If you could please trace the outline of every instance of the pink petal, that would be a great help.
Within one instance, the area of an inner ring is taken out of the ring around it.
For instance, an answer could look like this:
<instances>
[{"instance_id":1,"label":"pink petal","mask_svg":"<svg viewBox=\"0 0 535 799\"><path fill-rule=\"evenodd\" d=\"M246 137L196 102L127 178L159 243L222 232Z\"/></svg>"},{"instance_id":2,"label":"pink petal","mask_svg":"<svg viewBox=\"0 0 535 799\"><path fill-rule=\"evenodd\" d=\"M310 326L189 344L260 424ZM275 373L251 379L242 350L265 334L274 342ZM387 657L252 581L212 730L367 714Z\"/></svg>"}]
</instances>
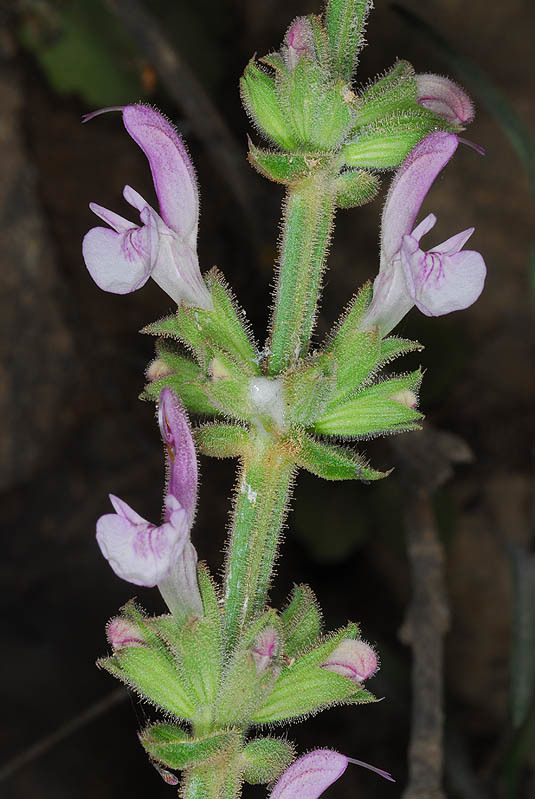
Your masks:
<instances>
[{"instance_id":1,"label":"pink petal","mask_svg":"<svg viewBox=\"0 0 535 799\"><path fill-rule=\"evenodd\" d=\"M151 274L154 250L158 245L157 238L151 228L146 227L140 228L132 226L127 232L119 233L107 228L97 227L90 230L83 239L82 252L88 270L95 283L103 290L119 294L125 294L136 290L145 284Z\"/></svg>"},{"instance_id":2,"label":"pink petal","mask_svg":"<svg viewBox=\"0 0 535 799\"><path fill-rule=\"evenodd\" d=\"M414 148L398 170L388 193L382 216L381 249L381 268L399 252L403 235L408 234L412 231L421 205L428 191L436 177L452 156L458 145L457 137L453 134L438 131L428 135Z\"/></svg>"},{"instance_id":3,"label":"pink petal","mask_svg":"<svg viewBox=\"0 0 535 799\"><path fill-rule=\"evenodd\" d=\"M118 233L124 233L133 228L137 227L136 225L118 214L103 207L95 203L91 202L89 206L92 212L108 224Z\"/></svg>"},{"instance_id":4,"label":"pink petal","mask_svg":"<svg viewBox=\"0 0 535 799\"><path fill-rule=\"evenodd\" d=\"M468 307L476 301L483 289L486 273L486 267L482 256L474 251L462 251L450 256L435 252L426 253L419 249L418 243L410 236L404 236L401 252L401 259L408 290L420 311L428 316L438 316Z\"/></svg>"},{"instance_id":5,"label":"pink petal","mask_svg":"<svg viewBox=\"0 0 535 799\"><path fill-rule=\"evenodd\" d=\"M378 668L378 662L376 654L372 647L364 641L348 639L341 642L322 664L322 668L337 673L358 683L372 676Z\"/></svg>"},{"instance_id":6,"label":"pink petal","mask_svg":"<svg viewBox=\"0 0 535 799\"><path fill-rule=\"evenodd\" d=\"M135 623L123 617L115 617L108 624L106 630L109 643L115 651L127 648L145 646L146 640Z\"/></svg>"},{"instance_id":7,"label":"pink petal","mask_svg":"<svg viewBox=\"0 0 535 799\"><path fill-rule=\"evenodd\" d=\"M97 538L100 548L113 570L119 577L135 584L150 587L154 586L167 576L175 563L187 539L188 529L184 512L181 525L166 523L158 528L148 522L134 523L122 515L110 514L102 516L97 523Z\"/></svg>"},{"instance_id":8,"label":"pink petal","mask_svg":"<svg viewBox=\"0 0 535 799\"><path fill-rule=\"evenodd\" d=\"M433 246L433 252L437 252L442 254L452 256L461 250L474 232L475 228L471 227L451 237L439 245Z\"/></svg>"},{"instance_id":9,"label":"pink petal","mask_svg":"<svg viewBox=\"0 0 535 799\"><path fill-rule=\"evenodd\" d=\"M310 58L314 58L314 35L311 23L306 17L298 17L292 24L288 30L286 37L287 48L286 53L286 62L289 69L293 70L297 64L302 55L307 54Z\"/></svg>"},{"instance_id":10,"label":"pink petal","mask_svg":"<svg viewBox=\"0 0 535 799\"><path fill-rule=\"evenodd\" d=\"M186 413L179 399L171 389L165 388L160 392L159 405L159 421L161 433L166 449L166 458L168 466L168 497L175 497L185 511L189 527L192 523L197 499L197 488L198 476L196 452ZM170 500L171 505L166 504L166 519L169 520L174 500Z\"/></svg>"},{"instance_id":11,"label":"pink petal","mask_svg":"<svg viewBox=\"0 0 535 799\"><path fill-rule=\"evenodd\" d=\"M178 304L183 300L192 305L208 310L213 310L213 304L211 296L200 272L196 250L185 241L174 235L170 236L163 233L160 237L160 247L158 257L151 276L160 287Z\"/></svg>"},{"instance_id":12,"label":"pink petal","mask_svg":"<svg viewBox=\"0 0 535 799\"><path fill-rule=\"evenodd\" d=\"M199 203L197 184L193 166L181 138L173 126L157 111L147 106L139 105L130 105L123 108L123 121L127 131L141 148L148 159L151 170L163 220L170 228L188 241L191 246L195 246L197 234Z\"/></svg>"},{"instance_id":13,"label":"pink petal","mask_svg":"<svg viewBox=\"0 0 535 799\"><path fill-rule=\"evenodd\" d=\"M142 524L148 524L148 522L142 517L125 502L113 494L109 494L109 498L116 513L118 515L135 525Z\"/></svg>"},{"instance_id":14,"label":"pink petal","mask_svg":"<svg viewBox=\"0 0 535 799\"><path fill-rule=\"evenodd\" d=\"M158 588L171 613L179 620L193 615L199 618L203 616L203 606L197 579L197 552L188 538L180 554L176 560L170 572L164 579L159 581Z\"/></svg>"},{"instance_id":15,"label":"pink petal","mask_svg":"<svg viewBox=\"0 0 535 799\"><path fill-rule=\"evenodd\" d=\"M279 779L270 795L270 799L316 799L346 771L348 760L345 756L330 750L316 750L303 756L294 762Z\"/></svg>"},{"instance_id":16,"label":"pink petal","mask_svg":"<svg viewBox=\"0 0 535 799\"><path fill-rule=\"evenodd\" d=\"M467 94L450 79L434 74L415 75L417 89L418 103L424 107L439 115L448 121L458 125L468 124L474 117L473 105Z\"/></svg>"},{"instance_id":17,"label":"pink petal","mask_svg":"<svg viewBox=\"0 0 535 799\"><path fill-rule=\"evenodd\" d=\"M279 637L275 628L270 626L262 630L256 638L251 651L258 675L264 673L270 665L277 654L279 643Z\"/></svg>"},{"instance_id":18,"label":"pink petal","mask_svg":"<svg viewBox=\"0 0 535 799\"><path fill-rule=\"evenodd\" d=\"M361 321L361 329L365 330L378 326L381 336L386 336L412 308L414 303L407 291L406 283L399 259L399 256L388 262L384 261L376 278L373 285L373 299Z\"/></svg>"},{"instance_id":19,"label":"pink petal","mask_svg":"<svg viewBox=\"0 0 535 799\"><path fill-rule=\"evenodd\" d=\"M420 222L412 232L411 236L419 242L421 238L429 232L435 225L437 220L436 216L432 212Z\"/></svg>"}]
</instances>

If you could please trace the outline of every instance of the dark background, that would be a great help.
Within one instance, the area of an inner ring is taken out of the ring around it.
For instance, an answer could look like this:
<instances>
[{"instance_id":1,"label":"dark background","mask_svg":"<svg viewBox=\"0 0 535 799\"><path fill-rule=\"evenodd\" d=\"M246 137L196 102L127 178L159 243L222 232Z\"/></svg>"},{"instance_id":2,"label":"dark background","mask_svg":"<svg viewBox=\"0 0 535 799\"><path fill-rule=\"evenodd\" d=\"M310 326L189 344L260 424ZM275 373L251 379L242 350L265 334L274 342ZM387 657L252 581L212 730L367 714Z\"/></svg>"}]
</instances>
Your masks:
<instances>
[{"instance_id":1,"label":"dark background","mask_svg":"<svg viewBox=\"0 0 535 799\"><path fill-rule=\"evenodd\" d=\"M159 519L163 478L162 453L151 405L137 401L154 343L136 331L172 310L168 299L151 280L142 291L122 298L100 292L88 275L79 252L82 236L95 221L87 207L90 200L125 214L121 191L127 182L149 199L152 191L147 163L114 114L80 126L80 115L101 105L148 99L174 119L188 142L201 184L200 262L204 270L218 263L246 309L259 340L264 337L282 189L247 170L252 194L247 218L189 118L166 91L152 64L122 32L124 25L97 1L84 3L3 3L2 12L0 94L0 269L1 291L0 470L4 528L0 574L3 591L1 760L7 763L118 688L93 662L107 650L103 625L131 595L152 611L162 610L157 593L118 580L99 553L94 536L95 519L108 509L107 492L114 491L149 519ZM485 158L462 146L423 207L440 218L431 238L437 242L470 225L477 227L470 246L483 252L489 271L483 297L466 312L431 320L412 312L399 328L402 336L417 338L427 346L417 359L427 370L420 403L432 425L460 436L474 454L432 498L445 552L451 627L446 639L446 795L453 797L527 796L533 784L523 750L530 745L525 728L512 730L511 699L515 584L511 562L529 564L532 513L531 480L533 377L530 347L532 297L529 264L532 209L526 173L493 113L475 98L479 113L466 135L486 148ZM392 771L399 781L393 786L354 766L328 794L333 797L400 797L405 783L410 713L410 652L397 637L410 596L403 518L403 466L386 481L375 485L331 484L300 474L272 599L280 604L296 581L309 581L319 597L328 629L354 618L381 655L382 669L368 687L385 700L375 706L332 710L287 731L302 751L317 746L332 747ZM147 5L191 67L245 153L248 124L239 102L237 81L250 55L275 50L294 15L321 10L318 1L197 0L191 4L161 0ZM141 751L135 733L154 711L129 699L120 701L33 760L2 774L2 795L14 799L173 796ZM533 15L528 2L489 3L482 0L405 0L404 7L417 12L485 73L526 125L531 121ZM368 207L339 213L318 329L319 342L357 286L377 272L378 228L383 194ZM452 74L433 45L381 0L371 16L357 80L363 84L402 56L419 70ZM221 565L234 463L203 460L198 516L193 535L199 553L217 573ZM379 469L399 464L404 457L386 441L361 445ZM62 52L53 51L67 30L71 39ZM94 49L98 70L85 56Z\"/></svg>"}]
</instances>

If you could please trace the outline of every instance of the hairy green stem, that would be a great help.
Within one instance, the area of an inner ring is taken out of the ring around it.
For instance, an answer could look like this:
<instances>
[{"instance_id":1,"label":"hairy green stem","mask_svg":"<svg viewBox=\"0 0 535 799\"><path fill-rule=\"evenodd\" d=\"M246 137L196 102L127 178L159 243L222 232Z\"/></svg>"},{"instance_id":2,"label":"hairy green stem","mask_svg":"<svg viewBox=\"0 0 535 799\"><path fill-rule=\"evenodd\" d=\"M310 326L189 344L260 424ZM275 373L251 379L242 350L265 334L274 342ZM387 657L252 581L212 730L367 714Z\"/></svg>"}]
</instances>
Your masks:
<instances>
[{"instance_id":1,"label":"hairy green stem","mask_svg":"<svg viewBox=\"0 0 535 799\"><path fill-rule=\"evenodd\" d=\"M277 375L307 353L316 314L316 309L323 271L332 228L335 209L335 199L333 184L334 167L330 165L289 189L284 208L282 241L275 301L271 324L271 332L267 370L269 375Z\"/></svg>"},{"instance_id":2,"label":"hairy green stem","mask_svg":"<svg viewBox=\"0 0 535 799\"><path fill-rule=\"evenodd\" d=\"M206 766L200 766L189 770L184 781L180 795L185 799L239 799L241 792L241 781L235 768L235 761L229 756Z\"/></svg>"},{"instance_id":3,"label":"hairy green stem","mask_svg":"<svg viewBox=\"0 0 535 799\"><path fill-rule=\"evenodd\" d=\"M265 438L258 434L253 440L250 454L245 457L237 481L231 536L227 552L225 582L225 643L229 651L233 647L241 631L246 623L264 610L281 531L286 514L294 467L278 441L267 434Z\"/></svg>"}]
</instances>

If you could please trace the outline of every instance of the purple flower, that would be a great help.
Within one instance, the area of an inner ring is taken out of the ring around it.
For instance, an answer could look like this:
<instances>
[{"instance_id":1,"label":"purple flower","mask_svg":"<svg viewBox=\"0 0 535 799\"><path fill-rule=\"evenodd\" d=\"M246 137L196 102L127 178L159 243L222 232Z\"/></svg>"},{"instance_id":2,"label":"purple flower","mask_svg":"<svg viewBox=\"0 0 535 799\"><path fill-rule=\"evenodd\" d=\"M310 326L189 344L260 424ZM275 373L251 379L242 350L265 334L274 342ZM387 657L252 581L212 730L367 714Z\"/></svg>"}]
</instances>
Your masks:
<instances>
[{"instance_id":1,"label":"purple flower","mask_svg":"<svg viewBox=\"0 0 535 799\"><path fill-rule=\"evenodd\" d=\"M171 124L154 109L141 105L130 105L123 108L110 108L87 115L83 121L110 110L121 110L126 130L141 148L148 159L160 208L160 215L130 186L124 186L123 195L126 201L139 212L141 225L137 225L115 213L94 203L90 203L91 210L111 227L94 227L84 237L82 250L86 266L97 285L105 291L121 294L129 293L143 286L150 276L178 304L183 300L190 304L210 310L212 306L210 294L200 274L196 249L199 208L198 188L193 167L181 138Z\"/></svg>"},{"instance_id":2,"label":"purple flower","mask_svg":"<svg viewBox=\"0 0 535 799\"><path fill-rule=\"evenodd\" d=\"M277 654L279 646L279 637L275 628L270 625L262 630L256 638L253 646L251 650L252 655L258 675L264 673L270 666Z\"/></svg>"},{"instance_id":3,"label":"purple flower","mask_svg":"<svg viewBox=\"0 0 535 799\"><path fill-rule=\"evenodd\" d=\"M461 127L471 122L474 116L473 105L468 95L450 79L434 74L420 74L415 76L417 91L417 103L437 114L453 124Z\"/></svg>"},{"instance_id":4,"label":"purple flower","mask_svg":"<svg viewBox=\"0 0 535 799\"><path fill-rule=\"evenodd\" d=\"M291 70L293 70L302 56L306 55L313 59L315 58L314 34L311 22L307 17L297 17L287 32L283 51L286 65Z\"/></svg>"},{"instance_id":5,"label":"purple flower","mask_svg":"<svg viewBox=\"0 0 535 799\"><path fill-rule=\"evenodd\" d=\"M361 323L362 329L378 326L382 336L387 335L415 304L427 316L437 316L468 307L476 301L483 288L486 272L484 260L478 252L461 250L475 228L469 228L426 252L419 248L420 239L435 225L436 217L430 213L418 226L414 226L419 209L433 181L452 156L458 145L458 139L454 134L438 131L427 136L413 149L396 174L389 191L384 208L382 219L380 269L373 288L373 299Z\"/></svg>"},{"instance_id":6,"label":"purple flower","mask_svg":"<svg viewBox=\"0 0 535 799\"><path fill-rule=\"evenodd\" d=\"M149 587L157 585L172 613L179 616L192 614L202 616L202 603L197 583L196 572L197 554L190 540L190 531L193 523L197 493L197 465L194 445L185 413L178 399L170 389L164 388L160 394L159 407L160 426L166 450L168 480L163 524L157 527L140 516L123 501L110 494L115 513L102 516L97 523L97 540L102 552L118 576L132 583Z\"/></svg>"},{"instance_id":7,"label":"purple flower","mask_svg":"<svg viewBox=\"0 0 535 799\"><path fill-rule=\"evenodd\" d=\"M133 622L123 617L114 617L108 624L106 629L108 640L114 651L115 652L128 648L145 646L147 642L137 625Z\"/></svg>"},{"instance_id":8,"label":"purple flower","mask_svg":"<svg viewBox=\"0 0 535 799\"><path fill-rule=\"evenodd\" d=\"M340 643L322 664L322 668L339 674L350 679L356 683L360 683L373 675L377 670L379 665L376 653L370 645L361 640L346 639Z\"/></svg>"},{"instance_id":9,"label":"purple flower","mask_svg":"<svg viewBox=\"0 0 535 799\"><path fill-rule=\"evenodd\" d=\"M353 763L371 770L390 781L394 781L390 774L361 761L350 758L331 750L324 749L313 751L296 760L284 773L276 783L268 799L318 799L328 787L336 781L346 770L348 763Z\"/></svg>"}]
</instances>

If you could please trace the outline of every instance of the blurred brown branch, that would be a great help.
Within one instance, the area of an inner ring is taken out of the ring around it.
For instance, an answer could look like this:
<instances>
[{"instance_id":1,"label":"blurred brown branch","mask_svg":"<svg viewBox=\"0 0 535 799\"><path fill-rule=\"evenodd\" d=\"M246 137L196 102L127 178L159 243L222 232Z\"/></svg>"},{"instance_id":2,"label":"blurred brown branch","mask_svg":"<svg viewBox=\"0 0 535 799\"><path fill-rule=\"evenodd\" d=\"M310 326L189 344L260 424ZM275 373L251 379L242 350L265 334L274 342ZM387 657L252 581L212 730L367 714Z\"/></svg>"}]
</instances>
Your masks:
<instances>
[{"instance_id":1,"label":"blurred brown branch","mask_svg":"<svg viewBox=\"0 0 535 799\"><path fill-rule=\"evenodd\" d=\"M253 237L258 239L258 221L252 209L256 207L253 200L256 191L252 176L249 172L244 150L237 142L205 90L189 66L167 39L158 22L138 0L107 0L108 5L157 72L170 95L182 109L212 159L215 168L226 182L240 207Z\"/></svg>"},{"instance_id":2,"label":"blurred brown branch","mask_svg":"<svg viewBox=\"0 0 535 799\"><path fill-rule=\"evenodd\" d=\"M400 634L401 640L412 648L412 706L411 737L409 751L409 784L402 799L443 799L442 783L444 759L443 664L443 640L449 626L449 609L444 580L444 555L436 524L431 494L452 475L452 464L470 461L473 457L463 440L451 434L427 426L420 433L404 437L394 445L402 464L407 490L405 522L412 588L412 598Z\"/></svg>"}]
</instances>

